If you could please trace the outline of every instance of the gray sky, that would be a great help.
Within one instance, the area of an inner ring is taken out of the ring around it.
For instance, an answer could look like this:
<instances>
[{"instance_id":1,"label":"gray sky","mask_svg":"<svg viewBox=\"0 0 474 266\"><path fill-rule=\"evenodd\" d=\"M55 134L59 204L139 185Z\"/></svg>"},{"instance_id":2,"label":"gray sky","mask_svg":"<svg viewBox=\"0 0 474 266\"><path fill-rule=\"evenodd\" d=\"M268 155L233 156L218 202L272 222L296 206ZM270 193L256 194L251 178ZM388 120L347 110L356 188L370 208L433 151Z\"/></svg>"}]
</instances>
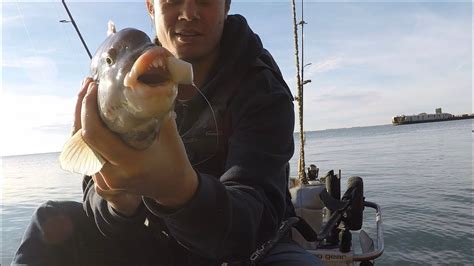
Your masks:
<instances>
[{"instance_id":1,"label":"gray sky","mask_svg":"<svg viewBox=\"0 0 474 266\"><path fill-rule=\"evenodd\" d=\"M305 86L305 130L313 130L389 124L393 115L433 112L435 108L442 107L443 111L455 114L472 112L472 5L470 1L458 2L436 1L335 1L305 1L305 63L312 63L305 70L305 78L313 81ZM75 98L81 81L88 73L89 60L71 24L58 23L68 17L60 1L3 1L2 6L2 83L1 107L2 119L1 155L59 151L69 134ZM255 32L259 34L265 46L274 56L295 96L295 74L291 6L289 1L233 1L231 12L244 15ZM71 10L92 53L105 37L107 21L113 20L118 28L135 27L152 35L152 27L145 10L144 1L68 1ZM301 2L297 2L299 12Z\"/></svg>"}]
</instances>

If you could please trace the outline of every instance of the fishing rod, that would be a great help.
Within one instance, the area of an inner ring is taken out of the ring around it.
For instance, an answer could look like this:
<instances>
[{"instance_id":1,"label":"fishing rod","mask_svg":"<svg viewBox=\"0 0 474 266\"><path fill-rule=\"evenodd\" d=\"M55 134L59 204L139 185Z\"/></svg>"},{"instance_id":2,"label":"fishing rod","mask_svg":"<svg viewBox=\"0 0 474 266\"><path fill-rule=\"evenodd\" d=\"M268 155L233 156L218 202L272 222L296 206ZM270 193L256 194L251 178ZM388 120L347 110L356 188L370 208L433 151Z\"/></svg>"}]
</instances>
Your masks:
<instances>
[{"instance_id":1,"label":"fishing rod","mask_svg":"<svg viewBox=\"0 0 474 266\"><path fill-rule=\"evenodd\" d=\"M305 140L303 122L303 86L312 81L308 80L304 80L304 68L312 63L304 64L304 58L303 60L304 52L304 43L303 45L304 37L303 38L304 30L304 24L308 24L304 21L303 12L303 0L301 0L301 21L297 24L296 11L296 1L292 0L293 26L294 35L295 55L297 78L297 90L298 94L297 96L299 120L300 142L300 156L298 162L298 177L302 184L308 184L308 178L305 171L305 154L304 150ZM300 64L298 38L298 26L301 26L301 67Z\"/></svg>"},{"instance_id":2,"label":"fishing rod","mask_svg":"<svg viewBox=\"0 0 474 266\"><path fill-rule=\"evenodd\" d=\"M90 59L92 59L92 56L88 48L88 47L83 38L74 19L71 14L65 2L65 0L62 0L62 3L70 19L70 21L64 20L60 20L61 23L66 23L71 22L73 25L84 47Z\"/></svg>"}]
</instances>

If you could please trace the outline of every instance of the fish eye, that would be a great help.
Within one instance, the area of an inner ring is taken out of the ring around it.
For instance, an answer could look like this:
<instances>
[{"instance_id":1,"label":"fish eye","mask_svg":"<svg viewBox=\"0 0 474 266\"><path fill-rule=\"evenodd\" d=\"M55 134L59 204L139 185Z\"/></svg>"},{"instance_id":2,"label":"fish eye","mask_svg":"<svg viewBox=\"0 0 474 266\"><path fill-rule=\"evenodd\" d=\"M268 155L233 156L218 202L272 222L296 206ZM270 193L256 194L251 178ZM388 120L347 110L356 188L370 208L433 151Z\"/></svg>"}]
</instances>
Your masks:
<instances>
[{"instance_id":1,"label":"fish eye","mask_svg":"<svg viewBox=\"0 0 474 266\"><path fill-rule=\"evenodd\" d=\"M105 62L110 66L114 64L115 63L115 59L117 55L117 53L116 49L112 48L103 54L104 59L105 57Z\"/></svg>"},{"instance_id":2,"label":"fish eye","mask_svg":"<svg viewBox=\"0 0 474 266\"><path fill-rule=\"evenodd\" d=\"M113 64L114 63L113 59L109 56L105 59L106 61L106 62L109 66Z\"/></svg>"}]
</instances>

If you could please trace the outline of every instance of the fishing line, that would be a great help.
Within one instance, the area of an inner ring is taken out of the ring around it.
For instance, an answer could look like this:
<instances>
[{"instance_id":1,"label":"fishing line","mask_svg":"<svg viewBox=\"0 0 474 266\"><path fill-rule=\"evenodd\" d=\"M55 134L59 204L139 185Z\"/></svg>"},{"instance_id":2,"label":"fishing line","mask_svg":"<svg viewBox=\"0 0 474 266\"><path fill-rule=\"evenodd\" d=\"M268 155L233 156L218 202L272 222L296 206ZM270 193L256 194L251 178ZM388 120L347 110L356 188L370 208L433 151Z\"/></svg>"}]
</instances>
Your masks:
<instances>
[{"instance_id":1,"label":"fishing line","mask_svg":"<svg viewBox=\"0 0 474 266\"><path fill-rule=\"evenodd\" d=\"M217 132L218 128L217 121L214 110L211 104L207 98L201 90L194 84L194 83L190 85L197 90L196 91L203 97L203 98L206 102L210 109L214 122L216 130ZM188 129L181 137L185 137L190 131L192 129Z\"/></svg>"},{"instance_id":2,"label":"fishing line","mask_svg":"<svg viewBox=\"0 0 474 266\"><path fill-rule=\"evenodd\" d=\"M16 3L17 9L20 15L20 18L21 20L27 35L30 45L33 49L36 54L38 54L36 48L33 43L29 32L23 18L23 13L22 15L21 9L19 5L18 0L14 3Z\"/></svg>"},{"instance_id":3,"label":"fishing line","mask_svg":"<svg viewBox=\"0 0 474 266\"><path fill-rule=\"evenodd\" d=\"M20 6L19 5L18 0L14 3L16 3L17 9L20 15L20 18L24 27L25 31L29 41L31 48L32 46L33 51L38 59L40 58L39 54L31 38L30 32L29 32L23 17ZM41 74L41 79L43 82L46 76L43 67L40 67Z\"/></svg>"},{"instance_id":4,"label":"fishing line","mask_svg":"<svg viewBox=\"0 0 474 266\"><path fill-rule=\"evenodd\" d=\"M194 84L191 84L193 88L195 88L197 92L201 95L209 107L212 115L216 131L217 136L216 137L216 147L218 144L219 128L217 122L216 116L213 108L211 103L210 102L201 90L193 83ZM202 160L191 164L194 166L202 163L207 161L213 157L216 153L215 151L213 154ZM191 130L194 127L190 126L192 127L186 131L182 136L181 134L181 138L185 137Z\"/></svg>"},{"instance_id":5,"label":"fishing line","mask_svg":"<svg viewBox=\"0 0 474 266\"><path fill-rule=\"evenodd\" d=\"M60 23L61 25L60 27L64 35L67 36L67 40L69 45L69 47L73 47L74 51L78 53L75 54L79 54L78 48L77 47L74 43L70 35L65 29L65 25L66 26L64 23ZM61 13L57 4L55 4L56 15L58 20L58 22L60 22L62 18L60 14L62 14Z\"/></svg>"}]
</instances>

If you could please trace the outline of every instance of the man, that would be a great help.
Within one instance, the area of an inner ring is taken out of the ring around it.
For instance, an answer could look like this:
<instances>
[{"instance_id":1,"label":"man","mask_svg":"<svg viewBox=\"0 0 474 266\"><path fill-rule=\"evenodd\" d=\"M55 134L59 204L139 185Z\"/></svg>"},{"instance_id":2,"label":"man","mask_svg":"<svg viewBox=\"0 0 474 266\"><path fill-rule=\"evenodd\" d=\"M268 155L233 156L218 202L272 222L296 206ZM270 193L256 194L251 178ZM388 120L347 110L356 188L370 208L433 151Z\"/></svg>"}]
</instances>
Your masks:
<instances>
[{"instance_id":1,"label":"man","mask_svg":"<svg viewBox=\"0 0 474 266\"><path fill-rule=\"evenodd\" d=\"M193 87L180 87L176 106L177 120L170 119L162 125L158 138L150 148L140 151L130 148L101 123L97 109L97 87L89 77L85 79L77 102L74 126L76 130L82 127L84 140L107 160L102 170L92 177L84 177L84 212L76 202L47 202L36 211L15 258L15 263L69 265L73 262L91 265L219 265L224 262L239 265L249 263L249 257L260 245L274 236L281 222L294 213L287 187L287 167L294 150L293 135L294 118L292 96L270 54L262 46L260 39L251 30L241 15L228 16L231 0L146 0L148 11L154 23L158 42L177 57L192 63L194 72L194 82L203 92L211 104L213 112ZM286 236L259 262L263 265L318 265L316 260Z\"/></svg>"}]
</instances>

